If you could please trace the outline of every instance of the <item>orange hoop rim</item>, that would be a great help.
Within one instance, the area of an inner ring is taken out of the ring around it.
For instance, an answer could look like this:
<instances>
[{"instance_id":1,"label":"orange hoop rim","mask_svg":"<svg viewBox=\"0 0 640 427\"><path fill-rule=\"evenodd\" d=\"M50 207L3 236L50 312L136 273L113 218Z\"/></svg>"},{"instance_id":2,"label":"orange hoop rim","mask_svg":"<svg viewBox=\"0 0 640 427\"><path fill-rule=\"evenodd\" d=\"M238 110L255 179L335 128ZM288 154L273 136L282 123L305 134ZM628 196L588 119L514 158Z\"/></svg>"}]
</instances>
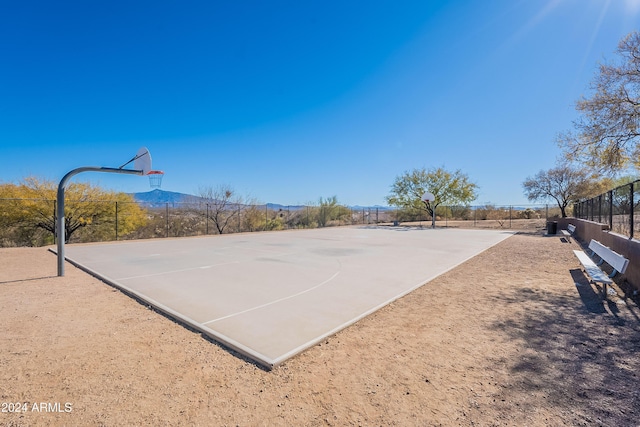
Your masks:
<instances>
[{"instance_id":1,"label":"orange hoop rim","mask_svg":"<svg viewBox=\"0 0 640 427\"><path fill-rule=\"evenodd\" d=\"M147 175L160 174L164 175L164 172L160 170L151 170L147 172Z\"/></svg>"}]
</instances>

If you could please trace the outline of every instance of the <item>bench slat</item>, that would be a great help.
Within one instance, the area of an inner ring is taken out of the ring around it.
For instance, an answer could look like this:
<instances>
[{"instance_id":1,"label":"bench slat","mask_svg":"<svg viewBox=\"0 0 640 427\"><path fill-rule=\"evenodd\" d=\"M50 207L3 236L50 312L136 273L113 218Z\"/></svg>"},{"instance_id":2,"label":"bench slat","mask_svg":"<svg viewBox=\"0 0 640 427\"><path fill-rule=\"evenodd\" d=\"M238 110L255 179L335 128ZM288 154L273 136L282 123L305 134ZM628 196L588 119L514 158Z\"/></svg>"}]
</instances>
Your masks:
<instances>
[{"instance_id":1,"label":"bench slat","mask_svg":"<svg viewBox=\"0 0 640 427\"><path fill-rule=\"evenodd\" d=\"M576 227L572 224L568 224L567 227L567 229L560 230L562 234L566 237L568 242L571 243L571 238L573 235L576 229Z\"/></svg>"},{"instance_id":2,"label":"bench slat","mask_svg":"<svg viewBox=\"0 0 640 427\"><path fill-rule=\"evenodd\" d=\"M587 254L582 251L578 250L573 250L574 253L584 267L587 274L591 277L593 281L608 284L612 284L613 282L592 260Z\"/></svg>"},{"instance_id":3,"label":"bench slat","mask_svg":"<svg viewBox=\"0 0 640 427\"><path fill-rule=\"evenodd\" d=\"M621 255L612 250L606 246L595 240L591 240L589 245L589 249L599 256L603 260L608 264L615 270L621 274L625 272L627 267L630 261Z\"/></svg>"}]
</instances>

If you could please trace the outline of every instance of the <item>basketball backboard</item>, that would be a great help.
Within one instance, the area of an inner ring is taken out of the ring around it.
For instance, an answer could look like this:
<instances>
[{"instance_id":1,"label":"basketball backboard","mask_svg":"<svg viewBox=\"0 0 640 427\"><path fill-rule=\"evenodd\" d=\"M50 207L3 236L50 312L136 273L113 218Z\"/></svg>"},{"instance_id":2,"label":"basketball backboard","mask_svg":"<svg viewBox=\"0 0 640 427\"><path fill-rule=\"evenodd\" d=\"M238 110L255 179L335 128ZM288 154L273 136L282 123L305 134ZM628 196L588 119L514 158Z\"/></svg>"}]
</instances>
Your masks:
<instances>
[{"instance_id":1,"label":"basketball backboard","mask_svg":"<svg viewBox=\"0 0 640 427\"><path fill-rule=\"evenodd\" d=\"M143 171L143 175L147 175L152 169L152 159L149 150L145 147L141 147L136 154L134 161L134 169Z\"/></svg>"},{"instance_id":2,"label":"basketball backboard","mask_svg":"<svg viewBox=\"0 0 640 427\"><path fill-rule=\"evenodd\" d=\"M424 202L431 202L435 200L435 195L429 192L426 192L422 195L421 200Z\"/></svg>"}]
</instances>

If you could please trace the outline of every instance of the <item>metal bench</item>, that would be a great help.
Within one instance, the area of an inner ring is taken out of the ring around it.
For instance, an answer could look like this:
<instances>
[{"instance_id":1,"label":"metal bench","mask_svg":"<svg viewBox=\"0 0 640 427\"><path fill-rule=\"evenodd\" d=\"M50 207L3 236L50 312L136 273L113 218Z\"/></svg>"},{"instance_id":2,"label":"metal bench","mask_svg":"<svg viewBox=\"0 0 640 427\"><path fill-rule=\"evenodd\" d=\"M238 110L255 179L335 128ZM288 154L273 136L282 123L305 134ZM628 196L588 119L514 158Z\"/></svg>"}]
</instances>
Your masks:
<instances>
[{"instance_id":1,"label":"metal bench","mask_svg":"<svg viewBox=\"0 0 640 427\"><path fill-rule=\"evenodd\" d=\"M614 283L612 279L618 273L623 274L626 270L629 264L629 260L606 246L595 240L591 240L588 248L592 254L590 258L585 252L578 250L574 250L574 253L582 264L586 273L590 277L590 282L597 283L602 283L603 287L603 295L605 299L607 295L607 285ZM599 266L606 262L613 270L608 276ZM591 257L599 258L597 264Z\"/></svg>"},{"instance_id":2,"label":"metal bench","mask_svg":"<svg viewBox=\"0 0 640 427\"><path fill-rule=\"evenodd\" d=\"M571 242L571 238L574 233L575 233L576 227L572 224L568 224L568 225L566 230L561 230L561 232L567 239L570 244Z\"/></svg>"}]
</instances>

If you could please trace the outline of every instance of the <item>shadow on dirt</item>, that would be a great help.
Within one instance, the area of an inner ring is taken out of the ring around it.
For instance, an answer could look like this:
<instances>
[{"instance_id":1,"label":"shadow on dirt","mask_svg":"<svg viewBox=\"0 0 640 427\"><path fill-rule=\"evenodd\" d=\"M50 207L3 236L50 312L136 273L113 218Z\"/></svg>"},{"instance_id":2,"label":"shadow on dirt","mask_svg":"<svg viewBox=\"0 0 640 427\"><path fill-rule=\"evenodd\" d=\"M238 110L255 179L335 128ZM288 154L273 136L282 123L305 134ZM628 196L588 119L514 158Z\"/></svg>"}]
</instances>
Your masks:
<instances>
[{"instance_id":1,"label":"shadow on dirt","mask_svg":"<svg viewBox=\"0 0 640 427\"><path fill-rule=\"evenodd\" d=\"M594 287L580 270L570 270L579 299L567 294L561 294L526 288L497 298L497 303L522 305L528 309L522 317L500 321L494 324L495 328L507 333L512 339L522 343L517 362L509 366L510 381L503 393L507 396L522 396L523 405L530 405L533 411L541 400L526 398L533 395L539 396L549 406L557 406L566 417L563 421L575 425L640 425L640 324L637 306L631 301L614 297L603 300L599 289Z\"/></svg>"},{"instance_id":2,"label":"shadow on dirt","mask_svg":"<svg viewBox=\"0 0 640 427\"><path fill-rule=\"evenodd\" d=\"M7 284L23 282L36 281L45 279L49 279L57 277L58 276L44 276L40 277L37 277L21 279L10 280L4 281L0 281L0 285Z\"/></svg>"},{"instance_id":3,"label":"shadow on dirt","mask_svg":"<svg viewBox=\"0 0 640 427\"><path fill-rule=\"evenodd\" d=\"M590 313L603 314L607 312L604 306L599 292L597 292L585 277L584 273L579 269L572 269L570 272L576 287L576 289L585 307Z\"/></svg>"}]
</instances>

